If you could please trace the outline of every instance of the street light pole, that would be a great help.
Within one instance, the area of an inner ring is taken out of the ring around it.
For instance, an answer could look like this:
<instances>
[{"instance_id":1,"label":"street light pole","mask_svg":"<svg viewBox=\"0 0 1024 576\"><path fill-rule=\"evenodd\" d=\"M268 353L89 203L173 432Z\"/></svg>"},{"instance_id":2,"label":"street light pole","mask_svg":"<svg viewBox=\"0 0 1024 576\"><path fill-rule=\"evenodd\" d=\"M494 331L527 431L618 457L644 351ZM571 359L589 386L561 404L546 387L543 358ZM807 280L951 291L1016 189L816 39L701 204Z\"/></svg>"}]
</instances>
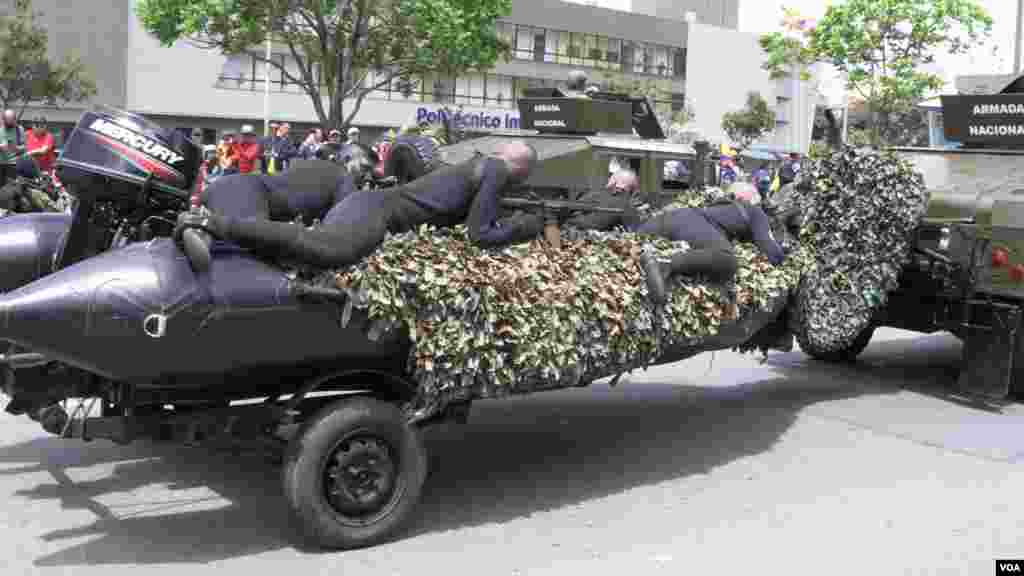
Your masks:
<instances>
[{"instance_id":1,"label":"street light pole","mask_svg":"<svg viewBox=\"0 0 1024 576\"><path fill-rule=\"evenodd\" d=\"M1018 0L1017 6L1016 19L1015 57L1013 74L1019 74L1022 70L1022 40L1024 40L1024 0Z\"/></svg>"},{"instance_id":2,"label":"street light pole","mask_svg":"<svg viewBox=\"0 0 1024 576\"><path fill-rule=\"evenodd\" d=\"M270 136L270 42L271 44L270 36L273 32L273 28L267 22L266 43L266 60L263 65L265 74L264 76L263 95L263 136Z\"/></svg>"}]
</instances>

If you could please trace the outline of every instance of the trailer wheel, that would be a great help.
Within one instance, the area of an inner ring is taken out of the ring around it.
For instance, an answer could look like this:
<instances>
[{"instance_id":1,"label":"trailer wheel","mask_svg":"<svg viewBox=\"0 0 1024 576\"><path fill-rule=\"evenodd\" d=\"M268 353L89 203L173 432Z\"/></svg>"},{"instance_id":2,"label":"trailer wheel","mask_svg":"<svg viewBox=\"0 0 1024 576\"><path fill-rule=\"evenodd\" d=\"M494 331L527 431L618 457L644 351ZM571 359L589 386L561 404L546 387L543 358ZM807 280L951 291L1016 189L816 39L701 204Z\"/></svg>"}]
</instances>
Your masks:
<instances>
[{"instance_id":1,"label":"trailer wheel","mask_svg":"<svg viewBox=\"0 0 1024 576\"><path fill-rule=\"evenodd\" d=\"M426 475L427 458L419 433L407 424L403 414L397 407L371 398L356 398L335 402L323 408L304 424L288 445L283 468L284 493L291 512L299 521L303 530L315 544L324 548L335 549L357 548L377 544L398 530L417 504Z\"/></svg>"},{"instance_id":2,"label":"trailer wheel","mask_svg":"<svg viewBox=\"0 0 1024 576\"><path fill-rule=\"evenodd\" d=\"M876 326L872 324L863 329L849 346L838 350L830 351L822 350L815 347L812 343L801 337L803 334L798 331L797 336L798 343L803 351L812 357L818 360L831 363L849 363L854 362L867 346L869 344L875 330Z\"/></svg>"}]
</instances>

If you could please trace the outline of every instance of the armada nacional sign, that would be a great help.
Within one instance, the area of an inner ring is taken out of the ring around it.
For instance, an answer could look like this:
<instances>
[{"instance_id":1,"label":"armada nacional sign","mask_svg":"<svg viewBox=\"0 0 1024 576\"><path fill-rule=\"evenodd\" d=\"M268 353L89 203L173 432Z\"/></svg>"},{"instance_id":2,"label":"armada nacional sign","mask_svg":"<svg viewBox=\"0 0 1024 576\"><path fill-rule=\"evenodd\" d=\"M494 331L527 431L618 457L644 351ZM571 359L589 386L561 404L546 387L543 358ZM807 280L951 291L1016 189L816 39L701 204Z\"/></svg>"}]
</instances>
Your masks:
<instances>
[{"instance_id":1,"label":"armada nacional sign","mask_svg":"<svg viewBox=\"0 0 1024 576\"><path fill-rule=\"evenodd\" d=\"M942 96L943 116L946 139L967 144L984 144L1015 148L1024 147L1024 94L1003 94L997 95L963 96Z\"/></svg>"}]
</instances>

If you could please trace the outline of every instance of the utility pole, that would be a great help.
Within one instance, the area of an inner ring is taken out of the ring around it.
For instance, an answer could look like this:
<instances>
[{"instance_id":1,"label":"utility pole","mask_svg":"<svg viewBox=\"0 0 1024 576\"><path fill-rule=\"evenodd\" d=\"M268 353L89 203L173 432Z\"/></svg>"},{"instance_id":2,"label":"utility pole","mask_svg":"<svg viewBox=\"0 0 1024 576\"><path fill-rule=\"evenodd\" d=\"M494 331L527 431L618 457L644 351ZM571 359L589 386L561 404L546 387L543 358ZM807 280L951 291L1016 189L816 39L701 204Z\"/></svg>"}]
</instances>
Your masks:
<instances>
[{"instance_id":1,"label":"utility pole","mask_svg":"<svg viewBox=\"0 0 1024 576\"><path fill-rule=\"evenodd\" d=\"M264 106L264 137L271 137L269 124L270 122L270 100L271 66L270 62L272 58L272 40L273 26L268 16L268 27L266 43L265 81Z\"/></svg>"}]
</instances>

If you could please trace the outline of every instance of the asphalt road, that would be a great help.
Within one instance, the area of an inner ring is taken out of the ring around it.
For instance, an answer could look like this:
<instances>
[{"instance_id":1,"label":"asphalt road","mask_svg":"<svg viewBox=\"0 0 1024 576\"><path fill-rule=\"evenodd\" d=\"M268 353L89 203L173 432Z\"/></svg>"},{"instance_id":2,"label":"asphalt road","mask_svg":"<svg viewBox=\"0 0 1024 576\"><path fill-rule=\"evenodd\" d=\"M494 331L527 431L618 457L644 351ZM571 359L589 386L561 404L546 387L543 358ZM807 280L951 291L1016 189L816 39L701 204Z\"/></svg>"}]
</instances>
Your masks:
<instances>
[{"instance_id":1,"label":"asphalt road","mask_svg":"<svg viewBox=\"0 0 1024 576\"><path fill-rule=\"evenodd\" d=\"M121 447L99 441L88 444L53 440L27 419L0 415L0 545L6 574L198 573L216 569L218 574L441 574L450 575L551 574L994 574L994 558L1024 557L1024 406L1015 405L996 411L969 405L948 393L958 364L959 344L949 336L926 336L880 330L859 365L842 367L818 365L799 352L773 355L763 365L753 356L719 353L638 374L613 389L602 383L583 389L477 404L468 425L443 427L428 434L433 470L410 532L396 542L364 550L336 553L308 552L295 539L283 510L277 469L259 454L139 445Z\"/></svg>"}]
</instances>

